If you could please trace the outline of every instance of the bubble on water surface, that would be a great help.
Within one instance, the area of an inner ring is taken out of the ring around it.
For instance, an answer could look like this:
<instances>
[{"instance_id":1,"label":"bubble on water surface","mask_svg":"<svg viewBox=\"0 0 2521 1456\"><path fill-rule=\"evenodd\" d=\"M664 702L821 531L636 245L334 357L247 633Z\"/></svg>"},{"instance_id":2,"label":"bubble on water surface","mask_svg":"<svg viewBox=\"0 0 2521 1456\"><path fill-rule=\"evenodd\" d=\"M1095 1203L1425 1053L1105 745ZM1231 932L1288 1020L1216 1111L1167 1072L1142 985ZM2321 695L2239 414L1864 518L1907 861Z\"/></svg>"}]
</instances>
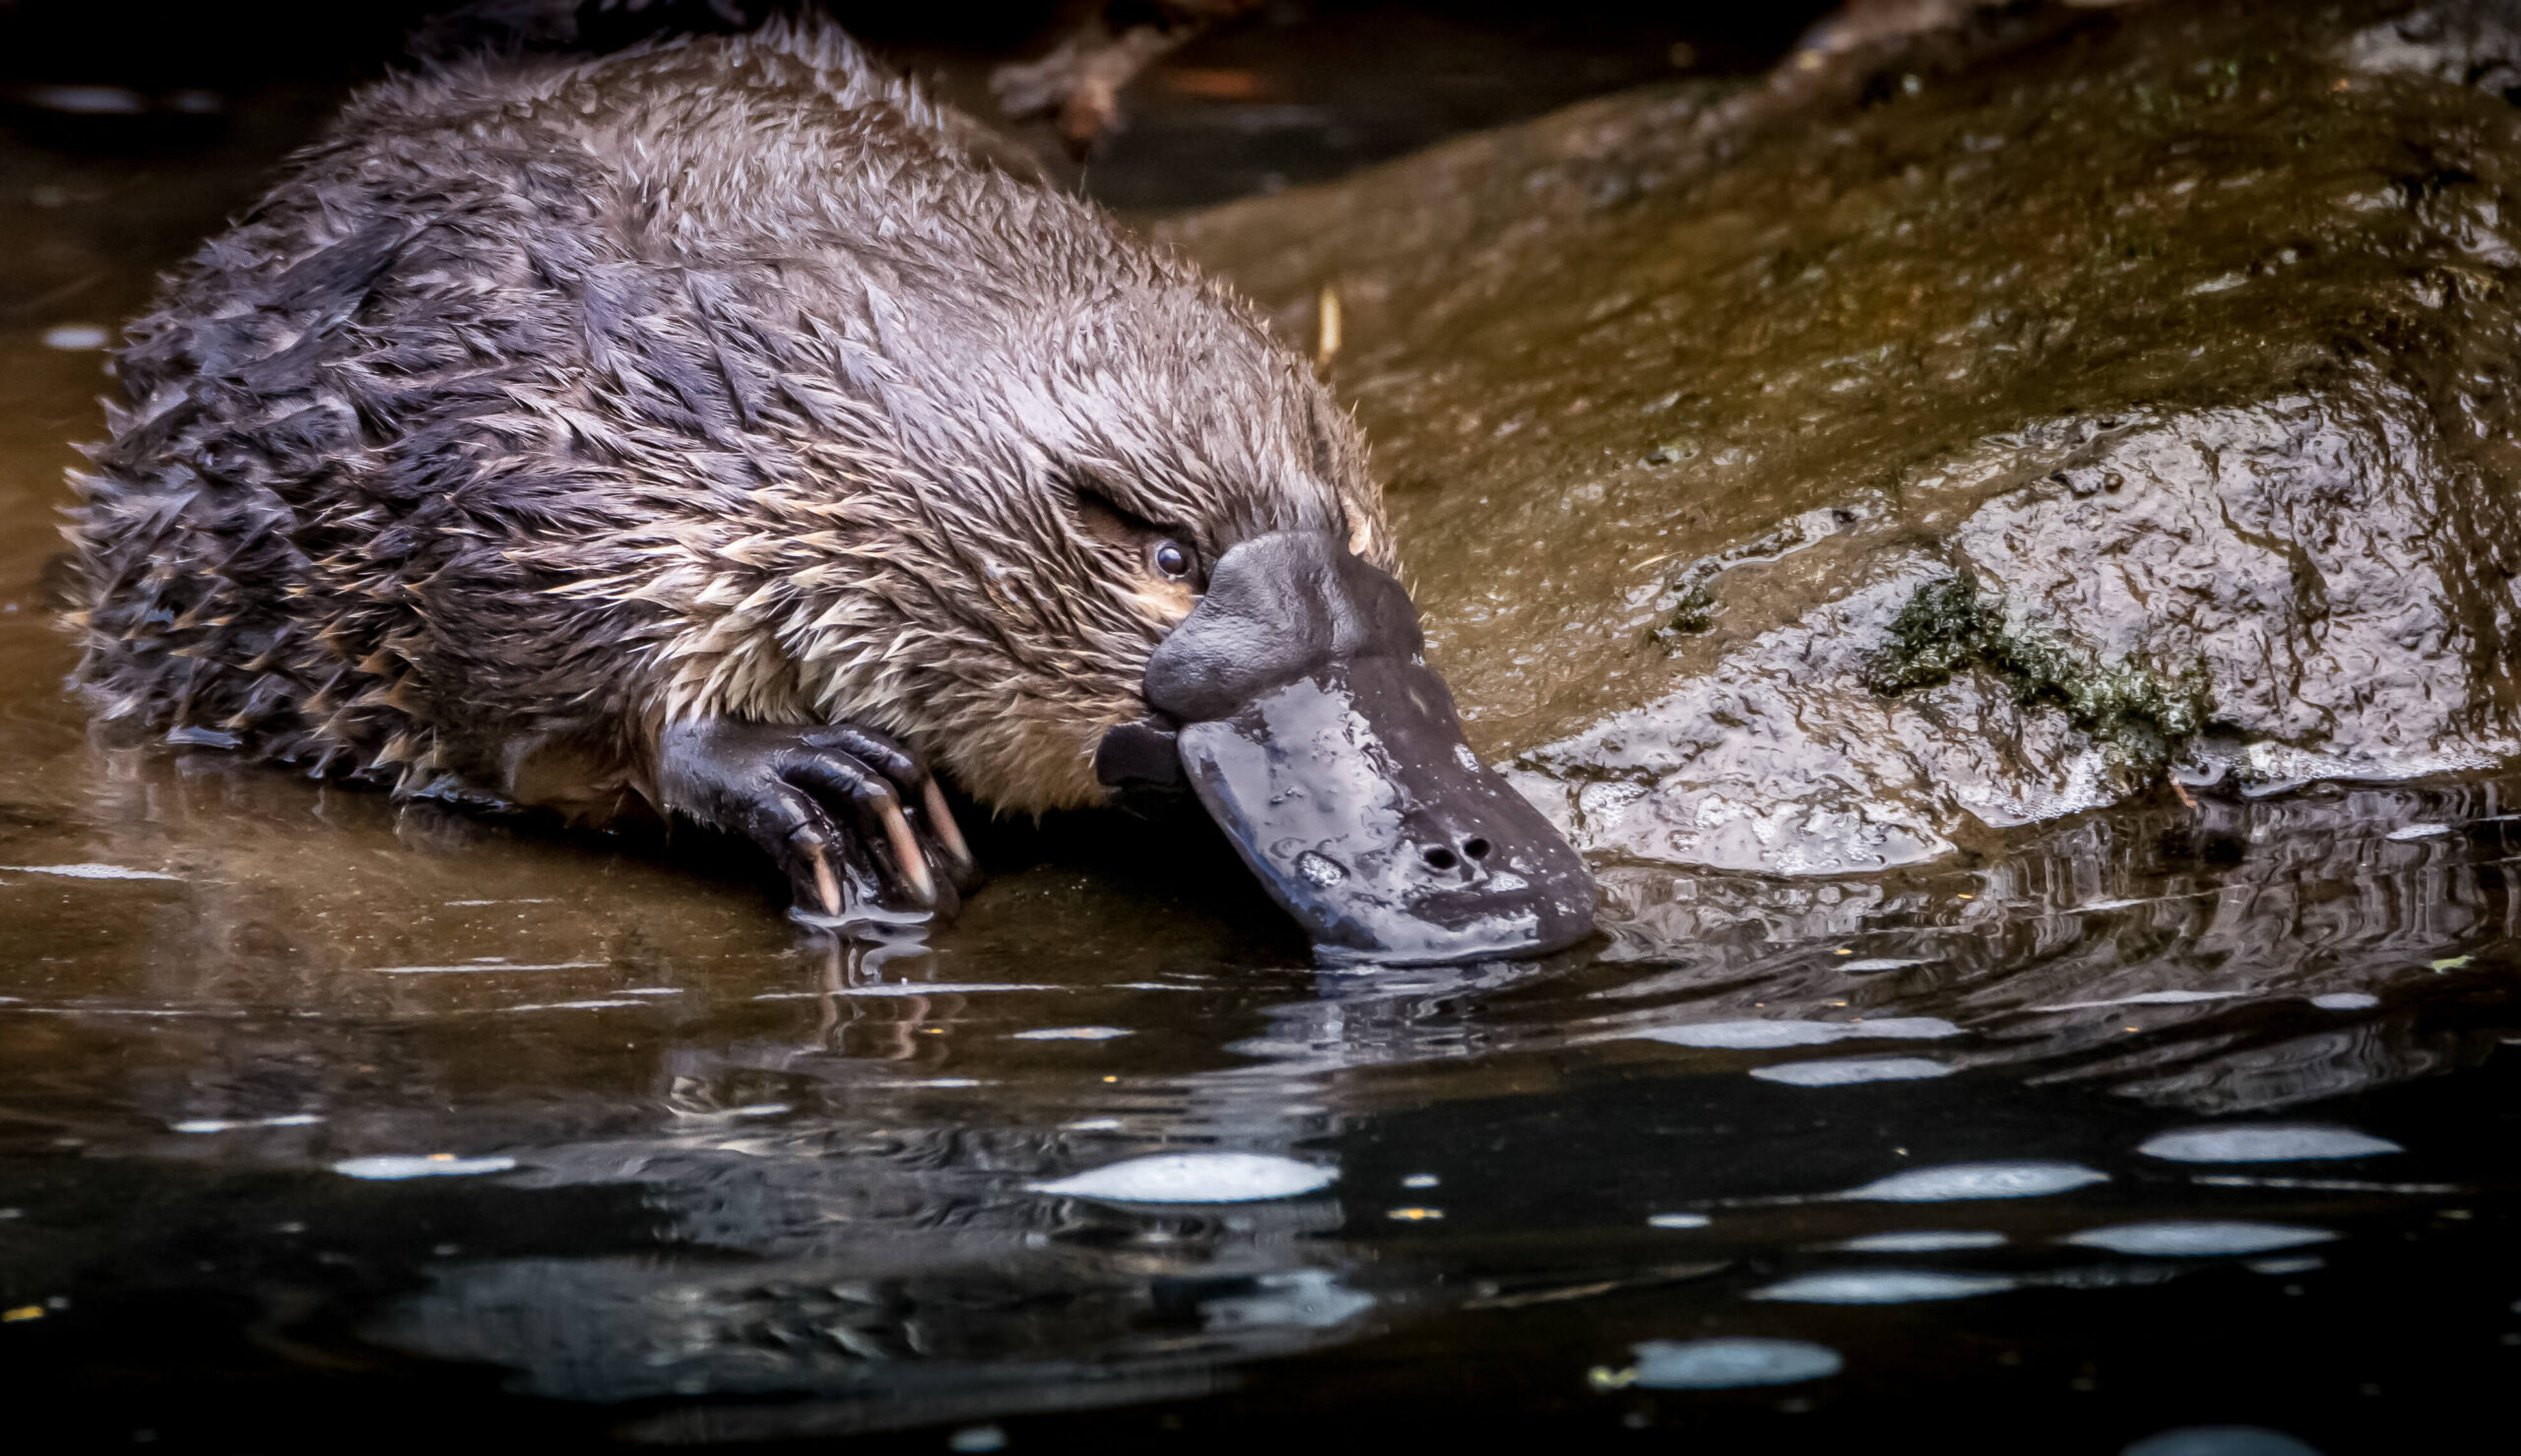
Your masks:
<instances>
[{"instance_id":1,"label":"bubble on water surface","mask_svg":"<svg viewBox=\"0 0 2521 1456\"><path fill-rule=\"evenodd\" d=\"M2008 1241L2004 1234L1988 1231L1907 1231L1859 1236L1825 1245L1829 1249L1851 1252L1930 1252L1984 1248L2002 1246Z\"/></svg>"},{"instance_id":2,"label":"bubble on water surface","mask_svg":"<svg viewBox=\"0 0 2521 1456\"><path fill-rule=\"evenodd\" d=\"M2366 1009L2379 1005L2379 999L2376 995L2360 992L2335 992L2310 997L2310 1004L2318 1008L2328 1010L2356 1010Z\"/></svg>"},{"instance_id":3,"label":"bubble on water surface","mask_svg":"<svg viewBox=\"0 0 2521 1456\"><path fill-rule=\"evenodd\" d=\"M1880 1081L1929 1079L1951 1074L1953 1067L1925 1058L1904 1057L1900 1058L1852 1058L1783 1063L1752 1069L1750 1075L1756 1079L1797 1087L1836 1087Z\"/></svg>"},{"instance_id":4,"label":"bubble on water surface","mask_svg":"<svg viewBox=\"0 0 2521 1456\"><path fill-rule=\"evenodd\" d=\"M2259 1125L2185 1129L2158 1135L2140 1145L2139 1152L2158 1159L2187 1163L2240 1163L2353 1159L2404 1152L2398 1144L2344 1127L2303 1125Z\"/></svg>"},{"instance_id":5,"label":"bubble on water surface","mask_svg":"<svg viewBox=\"0 0 2521 1456\"><path fill-rule=\"evenodd\" d=\"M2263 1427L2240 1425L2177 1427L2143 1438L2123 1448L2119 1456L2321 1456L2319 1450L2293 1436Z\"/></svg>"},{"instance_id":6,"label":"bubble on water surface","mask_svg":"<svg viewBox=\"0 0 2521 1456\"><path fill-rule=\"evenodd\" d=\"M1768 1049L1863 1039L1929 1040L1958 1036L1961 1030L1951 1022L1936 1018L1887 1018L1857 1022L1826 1022L1803 1020L1733 1020L1651 1028L1623 1033L1626 1038L1653 1040L1676 1045L1715 1049Z\"/></svg>"},{"instance_id":7,"label":"bubble on water surface","mask_svg":"<svg viewBox=\"0 0 2521 1456\"><path fill-rule=\"evenodd\" d=\"M2072 1163L2032 1161L2013 1163L1973 1163L1919 1169L1888 1176L1839 1195L1848 1199L1902 1202L1925 1202L2014 1198L2043 1196L2109 1180L2107 1174Z\"/></svg>"},{"instance_id":8,"label":"bubble on water surface","mask_svg":"<svg viewBox=\"0 0 2521 1456\"><path fill-rule=\"evenodd\" d=\"M1712 1221L1707 1215L1692 1213L1663 1213L1649 1216L1646 1222L1651 1227L1666 1230L1690 1230L1708 1227Z\"/></svg>"},{"instance_id":9,"label":"bubble on water surface","mask_svg":"<svg viewBox=\"0 0 2521 1456\"><path fill-rule=\"evenodd\" d=\"M2164 1221L2102 1227L2068 1235L2065 1242L2126 1254L2191 1257L2259 1253L2328 1241L2338 1236L2326 1230L2241 1221Z\"/></svg>"},{"instance_id":10,"label":"bubble on water surface","mask_svg":"<svg viewBox=\"0 0 2521 1456\"><path fill-rule=\"evenodd\" d=\"M427 1155L378 1155L349 1159L331 1164L332 1171L351 1177L368 1180L395 1180L422 1177L475 1175L509 1171L517 1166L514 1159L503 1156L465 1157L444 1153Z\"/></svg>"},{"instance_id":11,"label":"bubble on water surface","mask_svg":"<svg viewBox=\"0 0 2521 1456\"><path fill-rule=\"evenodd\" d=\"M0 865L0 872L38 874L92 880L180 881L180 876L100 863L78 863L49 865Z\"/></svg>"},{"instance_id":12,"label":"bubble on water surface","mask_svg":"<svg viewBox=\"0 0 2521 1456\"><path fill-rule=\"evenodd\" d=\"M1011 1040L1040 1041L1074 1041L1097 1042L1123 1038L1132 1035L1130 1030L1106 1026L1078 1026L1037 1029L1012 1034Z\"/></svg>"},{"instance_id":13,"label":"bubble on water surface","mask_svg":"<svg viewBox=\"0 0 2521 1456\"><path fill-rule=\"evenodd\" d=\"M1835 1375L1844 1367L1842 1356L1828 1347L1804 1341L1759 1338L1677 1341L1651 1340L1630 1347L1635 1358L1632 1384L1648 1389L1723 1389L1795 1383Z\"/></svg>"},{"instance_id":14,"label":"bubble on water surface","mask_svg":"<svg viewBox=\"0 0 2521 1456\"><path fill-rule=\"evenodd\" d=\"M1753 1292L1750 1298L1778 1301L1842 1304L1903 1303L1970 1298L2013 1290L2017 1281L2005 1276L1924 1271L1883 1270L1814 1274L1796 1277Z\"/></svg>"},{"instance_id":15,"label":"bubble on water surface","mask_svg":"<svg viewBox=\"0 0 2521 1456\"><path fill-rule=\"evenodd\" d=\"M1273 1155L1243 1153L1190 1153L1158 1155L1126 1161L1054 1181L1030 1185L1036 1192L1119 1202L1171 1203L1221 1203L1255 1201L1301 1196L1328 1186L1339 1177L1336 1168Z\"/></svg>"},{"instance_id":16,"label":"bubble on water surface","mask_svg":"<svg viewBox=\"0 0 2521 1456\"><path fill-rule=\"evenodd\" d=\"M47 329L42 336L42 342L46 348L67 351L84 351L103 348L109 341L108 332L100 326L82 324L64 324Z\"/></svg>"}]
</instances>

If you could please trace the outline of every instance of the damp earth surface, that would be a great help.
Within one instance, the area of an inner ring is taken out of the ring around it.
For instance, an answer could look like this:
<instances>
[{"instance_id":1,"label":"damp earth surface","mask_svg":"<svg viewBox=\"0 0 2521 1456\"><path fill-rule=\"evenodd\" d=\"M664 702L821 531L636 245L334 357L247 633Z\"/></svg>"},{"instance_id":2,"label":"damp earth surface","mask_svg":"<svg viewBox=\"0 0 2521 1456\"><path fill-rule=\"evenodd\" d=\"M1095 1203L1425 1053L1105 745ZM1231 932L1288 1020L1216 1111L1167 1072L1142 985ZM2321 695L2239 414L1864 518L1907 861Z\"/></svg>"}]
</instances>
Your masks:
<instances>
[{"instance_id":1,"label":"damp earth surface","mask_svg":"<svg viewBox=\"0 0 2521 1456\"><path fill-rule=\"evenodd\" d=\"M2521 1026L2515 694L2501 650L2515 574L2510 413L2521 45L2489 6L2004 6L1956 29L1789 61L1773 76L1632 91L1318 186L1152 222L1270 307L1373 431L1431 645L1475 741L1588 851L1605 888L1600 937L1541 963L1321 970L1196 821L1082 820L983 832L996 876L949 930L886 945L809 939L725 846L576 839L243 767L218 751L92 734L44 588L73 442L95 437L109 331L332 101L240 97L213 134L85 151L26 126L0 155L0 1390L82 1444L336 1448L347 1429L398 1442L827 1442L926 1451L1476 1438L1838 1446L1931 1436L1949 1450L2335 1453L2418 1448L2488 1418L2521 1361Z\"/></svg>"}]
</instances>

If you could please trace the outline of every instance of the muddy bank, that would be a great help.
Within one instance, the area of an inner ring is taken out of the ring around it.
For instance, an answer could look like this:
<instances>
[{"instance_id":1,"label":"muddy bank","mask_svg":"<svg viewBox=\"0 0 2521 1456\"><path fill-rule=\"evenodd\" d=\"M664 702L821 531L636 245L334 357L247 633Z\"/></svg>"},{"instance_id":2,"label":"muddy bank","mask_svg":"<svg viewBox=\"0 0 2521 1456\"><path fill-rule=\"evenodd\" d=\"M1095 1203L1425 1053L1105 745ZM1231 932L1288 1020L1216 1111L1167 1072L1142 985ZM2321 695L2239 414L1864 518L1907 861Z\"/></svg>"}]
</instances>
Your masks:
<instances>
[{"instance_id":1,"label":"muddy bank","mask_svg":"<svg viewBox=\"0 0 2521 1456\"><path fill-rule=\"evenodd\" d=\"M2505 648L2521 556L2510 381L2521 340L2509 285L2521 248L2511 190L2521 175L2521 37L2487 6L2221 4L1982 13L1961 30L1803 56L1763 84L1649 89L1458 142L1331 186L1221 207L1174 225L1174 239L1253 291L1294 338L1320 345L1325 297L1339 312L1331 375L1373 434L1435 655L1466 705L1472 734L1599 859L1819 874L1930 862L2005 830L2164 790L2251 794L2322 778L2396 779L2505 761L2521 740Z\"/></svg>"}]
</instances>

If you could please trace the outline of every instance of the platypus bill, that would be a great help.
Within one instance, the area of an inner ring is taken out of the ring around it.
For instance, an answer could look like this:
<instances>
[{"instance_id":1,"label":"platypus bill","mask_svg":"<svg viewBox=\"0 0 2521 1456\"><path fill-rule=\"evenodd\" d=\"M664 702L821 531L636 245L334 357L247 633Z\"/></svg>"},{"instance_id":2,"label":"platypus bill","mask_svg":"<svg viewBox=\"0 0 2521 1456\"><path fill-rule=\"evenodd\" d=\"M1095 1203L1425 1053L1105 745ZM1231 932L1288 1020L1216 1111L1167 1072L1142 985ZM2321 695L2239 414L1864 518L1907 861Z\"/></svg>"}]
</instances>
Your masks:
<instances>
[{"instance_id":1,"label":"platypus bill","mask_svg":"<svg viewBox=\"0 0 2521 1456\"><path fill-rule=\"evenodd\" d=\"M1245 306L1184 262L1127 238L1097 211L983 160L981 131L878 69L827 23L793 20L744 35L666 39L601 58L483 56L375 85L232 230L205 246L129 333L117 368L127 395L73 512L87 686L104 717L416 795L556 810L591 823L653 810L750 838L786 871L802 918L842 925L950 917L978 874L927 765L999 810L1092 805L1128 783L1187 784L1327 959L1413 962L1544 953L1589 933L1594 892L1581 859L1540 814L1470 753L1394 569L1383 504L1352 422Z\"/></svg>"}]
</instances>

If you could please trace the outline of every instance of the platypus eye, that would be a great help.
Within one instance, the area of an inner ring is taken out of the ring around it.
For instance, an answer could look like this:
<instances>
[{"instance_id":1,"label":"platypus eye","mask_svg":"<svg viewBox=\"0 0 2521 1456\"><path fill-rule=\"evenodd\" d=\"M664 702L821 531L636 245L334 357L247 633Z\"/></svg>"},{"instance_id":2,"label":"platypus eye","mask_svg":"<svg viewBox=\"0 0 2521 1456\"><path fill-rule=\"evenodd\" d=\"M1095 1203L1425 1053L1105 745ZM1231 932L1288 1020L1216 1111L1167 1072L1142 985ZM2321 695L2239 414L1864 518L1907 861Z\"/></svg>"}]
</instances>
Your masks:
<instances>
[{"instance_id":1,"label":"platypus eye","mask_svg":"<svg viewBox=\"0 0 2521 1456\"><path fill-rule=\"evenodd\" d=\"M1159 526L1122 508L1101 493L1086 486L1074 486L1076 514L1088 537L1120 549L1163 582L1184 583L1194 595L1203 589L1201 558L1193 533L1181 525Z\"/></svg>"}]
</instances>

